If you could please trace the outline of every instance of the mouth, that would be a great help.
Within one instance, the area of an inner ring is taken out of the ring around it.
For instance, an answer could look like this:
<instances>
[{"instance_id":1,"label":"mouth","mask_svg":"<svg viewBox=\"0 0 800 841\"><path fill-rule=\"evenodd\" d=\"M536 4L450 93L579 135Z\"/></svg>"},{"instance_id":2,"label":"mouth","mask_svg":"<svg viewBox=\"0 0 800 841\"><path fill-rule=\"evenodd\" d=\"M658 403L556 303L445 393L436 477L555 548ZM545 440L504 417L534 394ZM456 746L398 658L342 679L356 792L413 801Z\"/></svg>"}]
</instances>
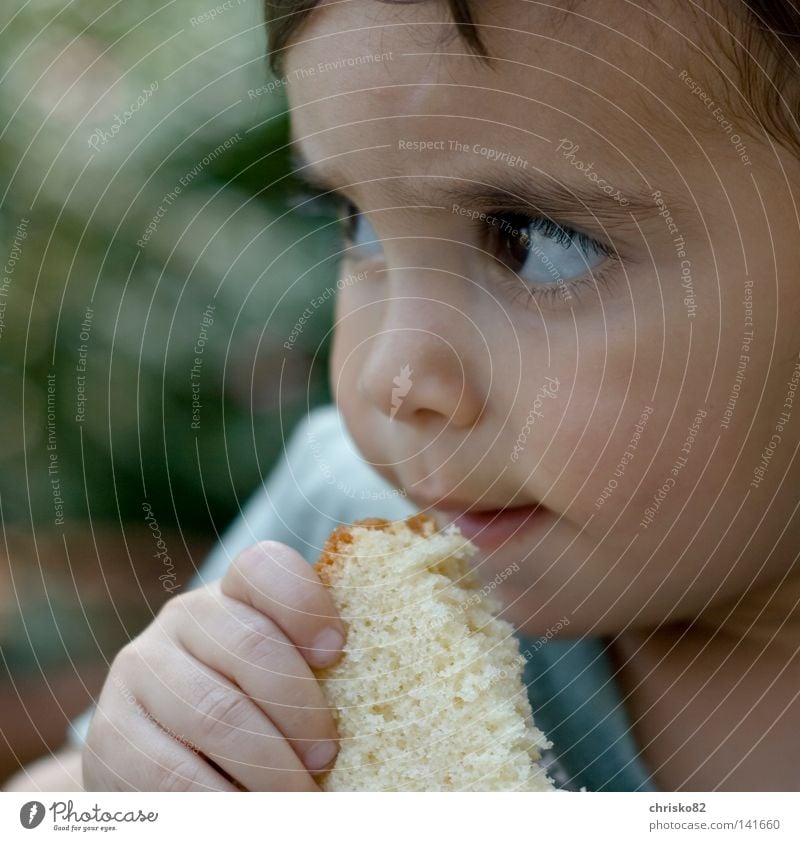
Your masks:
<instances>
[{"instance_id":1,"label":"mouth","mask_svg":"<svg viewBox=\"0 0 800 841\"><path fill-rule=\"evenodd\" d=\"M539 503L527 504L500 508L480 510L470 506L441 500L426 506L428 511L435 519L440 529L452 523L456 524L462 533L482 551L493 551L514 540L529 536L531 530L540 526L543 521L552 518L552 511Z\"/></svg>"}]
</instances>

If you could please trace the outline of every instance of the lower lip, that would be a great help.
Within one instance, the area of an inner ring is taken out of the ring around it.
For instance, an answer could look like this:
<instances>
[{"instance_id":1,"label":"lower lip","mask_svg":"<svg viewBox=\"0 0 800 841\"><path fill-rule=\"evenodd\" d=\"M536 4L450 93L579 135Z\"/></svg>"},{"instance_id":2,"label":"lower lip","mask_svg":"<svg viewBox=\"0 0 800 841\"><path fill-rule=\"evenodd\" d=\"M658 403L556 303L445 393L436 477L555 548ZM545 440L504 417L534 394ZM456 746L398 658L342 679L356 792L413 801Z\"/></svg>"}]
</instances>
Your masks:
<instances>
[{"instance_id":1,"label":"lower lip","mask_svg":"<svg viewBox=\"0 0 800 841\"><path fill-rule=\"evenodd\" d=\"M529 529L541 523L548 513L548 509L542 506L521 506L498 511L467 513L459 515L452 521L458 526L462 533L466 537L482 550L493 550L527 533Z\"/></svg>"}]
</instances>

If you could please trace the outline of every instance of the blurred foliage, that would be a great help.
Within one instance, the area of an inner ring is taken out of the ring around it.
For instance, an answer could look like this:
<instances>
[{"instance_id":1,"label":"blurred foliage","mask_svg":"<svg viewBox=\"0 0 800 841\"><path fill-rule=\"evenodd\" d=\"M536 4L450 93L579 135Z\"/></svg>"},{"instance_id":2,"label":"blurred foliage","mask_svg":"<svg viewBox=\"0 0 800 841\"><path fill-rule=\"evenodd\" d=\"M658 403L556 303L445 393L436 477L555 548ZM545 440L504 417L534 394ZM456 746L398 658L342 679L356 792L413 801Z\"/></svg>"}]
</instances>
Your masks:
<instances>
[{"instance_id":1,"label":"blurred foliage","mask_svg":"<svg viewBox=\"0 0 800 841\"><path fill-rule=\"evenodd\" d=\"M286 99L282 86L265 93L268 80L260 2L237 0L209 21L200 17L216 6L203 0L141 0L135 4L105 0L4 0L0 14L2 87L1 206L0 344L4 399L0 404L0 499L5 524L36 528L58 526L60 497L65 520L142 521L142 503L146 498L161 524L209 533L224 528L270 467L295 421L311 405L328 400L326 339L331 311L321 311L309 321L290 353L281 346L313 293L334 283L336 238L330 218L289 212ZM48 376L55 374L55 385L48 405ZM193 397L202 404L193 416Z\"/></svg>"}]
</instances>

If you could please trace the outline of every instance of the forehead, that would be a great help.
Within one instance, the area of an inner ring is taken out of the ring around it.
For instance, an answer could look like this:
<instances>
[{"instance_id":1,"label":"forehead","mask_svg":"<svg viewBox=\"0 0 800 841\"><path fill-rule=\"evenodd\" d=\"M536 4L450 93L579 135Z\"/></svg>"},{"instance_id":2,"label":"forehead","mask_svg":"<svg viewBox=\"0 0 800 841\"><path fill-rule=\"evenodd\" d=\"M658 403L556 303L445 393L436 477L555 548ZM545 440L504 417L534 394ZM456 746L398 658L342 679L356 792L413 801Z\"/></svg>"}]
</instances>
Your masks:
<instances>
[{"instance_id":1,"label":"forehead","mask_svg":"<svg viewBox=\"0 0 800 841\"><path fill-rule=\"evenodd\" d=\"M519 0L473 3L478 29L492 59L490 67L476 59L456 34L444 3L391 4L362 0L355 2L324 2L312 11L287 52L285 70L296 135L302 137L325 127L351 128L345 146L357 135L390 142L425 118L425 128L456 133L468 127L472 138L505 136L511 144L554 143L565 137L576 143L607 147L609 154L627 155L649 143L657 119L661 133L670 122L671 102L685 98L686 88L677 74L690 63L684 33L697 28L686 3L664 2L637 6L616 0L543 4ZM656 12L669 15L668 25Z\"/></svg>"}]
</instances>

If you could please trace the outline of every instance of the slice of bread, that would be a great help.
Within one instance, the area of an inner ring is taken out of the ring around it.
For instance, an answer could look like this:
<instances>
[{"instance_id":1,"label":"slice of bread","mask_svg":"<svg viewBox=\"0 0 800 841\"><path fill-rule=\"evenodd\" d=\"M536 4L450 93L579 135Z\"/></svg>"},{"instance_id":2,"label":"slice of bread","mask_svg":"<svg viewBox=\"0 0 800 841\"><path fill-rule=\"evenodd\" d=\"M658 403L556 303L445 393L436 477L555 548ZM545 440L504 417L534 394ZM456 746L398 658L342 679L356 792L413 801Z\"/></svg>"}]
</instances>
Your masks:
<instances>
[{"instance_id":1,"label":"slice of bread","mask_svg":"<svg viewBox=\"0 0 800 841\"><path fill-rule=\"evenodd\" d=\"M502 606L489 594L482 591L466 560L476 549L454 526L437 533L433 519L421 514L404 521L365 520L333 530L315 567L322 581L328 586L348 632L344 655L335 666L315 671L334 714L341 745L334 768L317 778L323 791L443 791L550 791L554 787L539 764L540 749L552 746L534 725L522 673L524 663L510 624L496 616Z\"/></svg>"}]
</instances>

